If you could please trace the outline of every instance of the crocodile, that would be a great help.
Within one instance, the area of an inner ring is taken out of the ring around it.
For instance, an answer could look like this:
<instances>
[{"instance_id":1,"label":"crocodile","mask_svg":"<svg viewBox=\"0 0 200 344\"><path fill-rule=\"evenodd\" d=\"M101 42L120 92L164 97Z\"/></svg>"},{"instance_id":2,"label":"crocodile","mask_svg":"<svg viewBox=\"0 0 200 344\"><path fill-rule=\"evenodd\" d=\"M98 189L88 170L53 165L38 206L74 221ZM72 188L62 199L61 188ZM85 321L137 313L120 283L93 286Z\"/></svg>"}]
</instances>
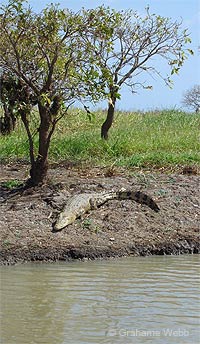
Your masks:
<instances>
[{"instance_id":1,"label":"crocodile","mask_svg":"<svg viewBox=\"0 0 200 344\"><path fill-rule=\"evenodd\" d=\"M53 231L59 231L71 224L79 217L89 211L89 210L96 209L102 205L109 200L115 200L113 199L122 200L127 200L125 199L133 200L141 204L145 204L157 213L160 209L156 203L151 197L140 191L128 191L124 190L96 193L83 193L73 196L69 198L63 209L58 216L57 220L53 225Z\"/></svg>"}]
</instances>

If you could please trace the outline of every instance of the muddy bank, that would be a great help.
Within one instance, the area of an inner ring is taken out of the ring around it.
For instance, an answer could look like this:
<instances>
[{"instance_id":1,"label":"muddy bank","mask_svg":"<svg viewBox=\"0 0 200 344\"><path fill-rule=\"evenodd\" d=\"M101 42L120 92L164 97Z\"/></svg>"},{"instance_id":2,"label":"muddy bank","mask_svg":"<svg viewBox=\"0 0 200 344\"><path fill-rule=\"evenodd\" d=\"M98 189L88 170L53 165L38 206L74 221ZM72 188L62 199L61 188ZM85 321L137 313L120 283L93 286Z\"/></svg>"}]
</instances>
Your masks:
<instances>
[{"instance_id":1,"label":"muddy bank","mask_svg":"<svg viewBox=\"0 0 200 344\"><path fill-rule=\"evenodd\" d=\"M156 172L135 170L131 171L126 171L122 169L114 170L103 168L81 169L63 164L52 166L49 172L49 183L40 188L29 189L8 199L9 190L5 182L9 180L16 180L23 181L27 178L29 166L18 164L13 165L1 165L0 178L1 185L0 194L0 264L11 264L19 262L36 261L49 261L79 259L90 259L116 257L134 255L200 253L199 236L200 225L199 196L200 175L182 170L172 173ZM52 225L67 198L81 192L99 192L111 190L117 190L123 187L129 190L140 190L153 197L161 209L160 213L155 213L145 205L141 205L129 200L111 200L99 208L91 211L58 233L52 233Z\"/></svg>"}]
</instances>

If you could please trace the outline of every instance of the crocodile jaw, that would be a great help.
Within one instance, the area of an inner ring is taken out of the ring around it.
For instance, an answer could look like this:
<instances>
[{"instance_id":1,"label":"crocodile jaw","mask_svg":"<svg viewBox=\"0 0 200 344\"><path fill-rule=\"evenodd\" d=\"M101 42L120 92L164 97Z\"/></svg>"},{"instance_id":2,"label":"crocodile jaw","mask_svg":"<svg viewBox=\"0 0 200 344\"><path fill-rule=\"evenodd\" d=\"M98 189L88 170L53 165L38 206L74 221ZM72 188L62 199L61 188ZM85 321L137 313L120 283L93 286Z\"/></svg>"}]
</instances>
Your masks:
<instances>
[{"instance_id":1,"label":"crocodile jaw","mask_svg":"<svg viewBox=\"0 0 200 344\"><path fill-rule=\"evenodd\" d=\"M62 213L60 213L60 214L54 226L53 225L53 230L55 231L59 231L64 228L70 224L71 224L76 220L76 216L72 214L68 216L66 216Z\"/></svg>"}]
</instances>

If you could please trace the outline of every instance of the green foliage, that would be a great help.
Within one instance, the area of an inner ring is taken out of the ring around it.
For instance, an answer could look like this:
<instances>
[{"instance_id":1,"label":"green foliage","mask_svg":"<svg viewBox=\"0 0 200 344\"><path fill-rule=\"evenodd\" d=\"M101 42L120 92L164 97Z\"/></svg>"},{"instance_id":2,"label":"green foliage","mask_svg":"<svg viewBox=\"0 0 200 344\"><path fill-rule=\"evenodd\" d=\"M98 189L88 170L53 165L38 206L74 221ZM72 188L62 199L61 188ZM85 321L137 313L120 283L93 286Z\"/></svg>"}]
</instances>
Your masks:
<instances>
[{"instance_id":1,"label":"green foliage","mask_svg":"<svg viewBox=\"0 0 200 344\"><path fill-rule=\"evenodd\" d=\"M8 180L10 181L2 182L1 185L9 189L12 189L17 187L23 184L22 183L22 182L18 180Z\"/></svg>"},{"instance_id":2,"label":"green foliage","mask_svg":"<svg viewBox=\"0 0 200 344\"><path fill-rule=\"evenodd\" d=\"M83 100L87 98L94 101L110 96L111 90L118 88L113 97L120 99L120 88L125 82L133 91L137 84L137 75L147 71L164 79L167 85L171 86L171 80L155 68L149 63L155 55L167 60L172 74L177 74L188 55L193 54L193 50L186 48L191 41L186 29L182 30L182 23L172 22L170 18L166 18L159 15L151 14L147 6L146 11L146 16L142 17L134 10L119 11L103 6L88 10L82 9L78 14L66 9L61 9L58 4L52 4L43 9L41 13L34 13L25 0L9 1L8 6L0 6L2 14L0 19L2 43L0 47L0 67L5 68L26 84L37 97L46 97L49 106L55 94L70 103L72 99L77 98ZM141 87L148 88L152 87L143 85Z\"/></svg>"},{"instance_id":3,"label":"green foliage","mask_svg":"<svg viewBox=\"0 0 200 344\"><path fill-rule=\"evenodd\" d=\"M10 0L7 6L0 6L0 10L2 14L0 18L1 35L0 56L0 68L5 69L21 80L25 84L38 100L46 100L49 106L52 100L55 95L60 96L66 103L70 103L74 99L82 99L86 98L95 101L101 99L105 93L105 85L100 82L98 68L94 68L96 59L95 59L92 51L92 47L87 44L83 38L87 35L96 35L108 41L108 46L110 45L109 39L112 34L112 30L110 26L106 25L107 21L114 21L115 17L114 12L103 7L100 7L94 10L75 13L69 10L62 9L57 5L52 4L43 9L41 13L37 14L32 11L32 9L26 6L26 2L22 0L14 1Z\"/></svg>"},{"instance_id":4,"label":"green foliage","mask_svg":"<svg viewBox=\"0 0 200 344\"><path fill-rule=\"evenodd\" d=\"M145 89L151 89L151 85L147 86L138 82L137 77L140 73L148 73L154 76L156 75L162 79L171 89L172 81L168 75L163 75L163 72L153 65L152 61L154 57L163 58L167 61L169 68L169 75L177 74L188 56L193 54L193 50L186 47L192 42L186 29L182 30L182 22L173 21L169 18L150 13L148 6L146 9L146 16L142 17L136 12L132 10L128 10L116 12L108 8L100 8L103 13L103 17L111 34L107 36L96 34L94 27L92 35L86 35L85 40L94 55L94 62L98 69L102 85L106 85L108 92L108 96L114 97L120 99L120 88L125 83L134 92L139 86ZM91 15L100 17L102 19L98 9L91 11ZM113 91L118 86L117 92ZM95 16L97 24L98 19Z\"/></svg>"}]
</instances>

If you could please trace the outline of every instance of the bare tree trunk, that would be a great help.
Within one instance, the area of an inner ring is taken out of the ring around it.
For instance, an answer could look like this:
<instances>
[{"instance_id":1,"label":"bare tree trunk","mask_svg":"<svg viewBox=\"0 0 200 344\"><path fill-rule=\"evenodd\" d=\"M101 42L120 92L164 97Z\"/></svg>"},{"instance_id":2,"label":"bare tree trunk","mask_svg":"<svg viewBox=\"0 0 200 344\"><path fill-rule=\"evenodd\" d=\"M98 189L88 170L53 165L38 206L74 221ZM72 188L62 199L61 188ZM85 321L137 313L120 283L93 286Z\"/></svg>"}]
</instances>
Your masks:
<instances>
[{"instance_id":1,"label":"bare tree trunk","mask_svg":"<svg viewBox=\"0 0 200 344\"><path fill-rule=\"evenodd\" d=\"M48 153L50 141L50 137L53 131L51 133L51 117L48 108L39 104L38 105L40 116L41 121L39 129L39 144L38 155L36 159L36 160L31 158L31 163L30 178L27 182L28 187L29 186L36 186L44 183L45 180L47 176L48 166ZM31 155L31 150L30 153Z\"/></svg>"},{"instance_id":2,"label":"bare tree trunk","mask_svg":"<svg viewBox=\"0 0 200 344\"><path fill-rule=\"evenodd\" d=\"M108 132L110 128L112 125L114 119L114 115L115 107L116 98L114 96L110 98L108 109L107 116L105 121L102 125L101 130L101 138L105 139L106 141L108 138Z\"/></svg>"},{"instance_id":3,"label":"bare tree trunk","mask_svg":"<svg viewBox=\"0 0 200 344\"><path fill-rule=\"evenodd\" d=\"M16 117L14 115L11 107L7 106L7 104L6 103L2 101L3 105L4 112L4 116L2 117L0 117L0 133L4 135L10 134L15 128L16 121Z\"/></svg>"},{"instance_id":4,"label":"bare tree trunk","mask_svg":"<svg viewBox=\"0 0 200 344\"><path fill-rule=\"evenodd\" d=\"M37 186L43 184L45 181L47 176L48 166L48 160L38 156L35 162L31 165L30 176L30 177L27 182L27 186Z\"/></svg>"}]
</instances>

